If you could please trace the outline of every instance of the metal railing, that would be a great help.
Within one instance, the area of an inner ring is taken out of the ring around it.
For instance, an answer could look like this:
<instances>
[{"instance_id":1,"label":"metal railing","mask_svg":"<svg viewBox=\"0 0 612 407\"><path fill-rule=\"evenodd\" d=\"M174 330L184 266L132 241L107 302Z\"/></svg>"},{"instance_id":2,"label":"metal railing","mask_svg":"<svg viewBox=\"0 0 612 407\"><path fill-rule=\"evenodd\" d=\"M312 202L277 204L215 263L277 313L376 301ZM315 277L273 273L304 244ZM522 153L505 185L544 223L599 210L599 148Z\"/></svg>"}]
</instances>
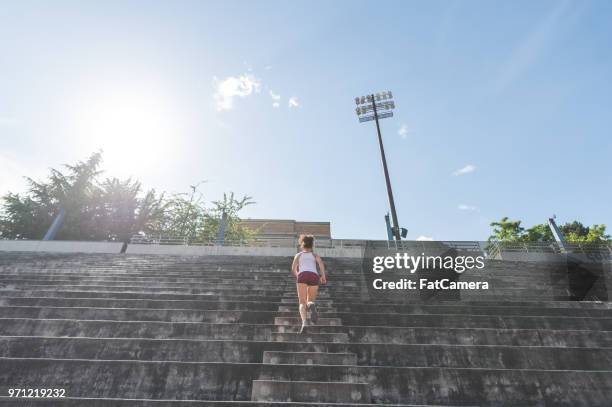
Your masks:
<instances>
[{"instance_id":1,"label":"metal railing","mask_svg":"<svg viewBox=\"0 0 612 407\"><path fill-rule=\"evenodd\" d=\"M609 256L612 255L612 243L607 242L577 243L565 243L565 250L556 242L514 242L492 241L486 243L486 252L491 257L497 257L503 252L526 253L538 253L559 254L568 253L590 255L596 254Z\"/></svg>"},{"instance_id":2,"label":"metal railing","mask_svg":"<svg viewBox=\"0 0 612 407\"><path fill-rule=\"evenodd\" d=\"M230 240L218 241L214 240L206 241L184 237L171 237L160 235L156 236L148 235L141 235L137 234L132 236L130 240L130 244L165 245L203 246L233 246L256 247L298 247L298 238L276 237L269 237L246 240ZM332 239L317 239L316 243L317 247L332 247Z\"/></svg>"},{"instance_id":3,"label":"metal railing","mask_svg":"<svg viewBox=\"0 0 612 407\"><path fill-rule=\"evenodd\" d=\"M504 252L527 253L539 253L560 254L564 252L557 242L527 242L479 241L413 241L342 239L316 238L316 247L323 248L351 249L362 248L397 250L424 250L435 246L452 248L464 252L477 252L484 253L490 258L495 258ZM298 238L284 237L265 237L248 240L203 241L182 237L176 237L145 235L138 234L133 236L130 241L131 244L166 245L205 246L277 247L298 247ZM570 253L590 255L595 254L612 256L612 243L607 242L589 243L566 244L566 252Z\"/></svg>"}]
</instances>

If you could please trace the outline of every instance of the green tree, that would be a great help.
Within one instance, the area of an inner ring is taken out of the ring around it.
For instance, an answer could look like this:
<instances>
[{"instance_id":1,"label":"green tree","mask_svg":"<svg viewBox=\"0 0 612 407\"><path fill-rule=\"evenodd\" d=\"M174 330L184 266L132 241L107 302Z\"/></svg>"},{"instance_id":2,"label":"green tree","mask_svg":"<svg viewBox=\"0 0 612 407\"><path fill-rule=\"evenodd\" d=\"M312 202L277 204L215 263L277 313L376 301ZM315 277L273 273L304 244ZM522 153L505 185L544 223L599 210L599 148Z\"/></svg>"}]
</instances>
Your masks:
<instances>
[{"instance_id":1,"label":"green tree","mask_svg":"<svg viewBox=\"0 0 612 407\"><path fill-rule=\"evenodd\" d=\"M97 222L96 230L107 240L115 240L127 243L133 234L148 230L162 214L163 196L157 197L154 190L147 191L144 196L140 198L141 186L140 182L129 179L122 181L116 178L111 178L104 181L100 186L98 200L99 204L96 216Z\"/></svg>"},{"instance_id":2,"label":"green tree","mask_svg":"<svg viewBox=\"0 0 612 407\"><path fill-rule=\"evenodd\" d=\"M504 217L498 222L493 222L489 225L493 228L492 235L487 239L490 241L507 241L512 242L521 240L524 230L524 228L520 226L521 222L520 220L516 221L509 220L509 217Z\"/></svg>"},{"instance_id":3,"label":"green tree","mask_svg":"<svg viewBox=\"0 0 612 407\"><path fill-rule=\"evenodd\" d=\"M2 213L0 217L0 237L14 239L37 239L43 236L51 222L51 215L48 213L36 202L29 196L23 196L9 192L3 199L2 209Z\"/></svg>"},{"instance_id":4,"label":"green tree","mask_svg":"<svg viewBox=\"0 0 612 407\"><path fill-rule=\"evenodd\" d=\"M94 153L85 161L81 161L74 165L63 165L66 169L65 173L55 169L51 169L51 174L46 182L38 182L26 177L29 187L28 192L22 196L9 193L4 197L2 223L4 237L15 238L41 239L55 217L62 207L66 211L66 215L63 225L55 238L66 240L97 239L93 221L96 209L95 198L95 177L99 174L98 167L101 161L101 153Z\"/></svg>"},{"instance_id":5,"label":"green tree","mask_svg":"<svg viewBox=\"0 0 612 407\"><path fill-rule=\"evenodd\" d=\"M537 224L526 230L520 226L522 221L512 221L505 217L498 222L494 222L490 224L493 228L493 234L489 237L488 241L500 241L515 242L519 241L526 242L552 242L555 240L548 223ZM610 235L606 234L606 226L596 224L590 227L586 227L580 222L575 220L558 227L567 243L579 243L606 242L610 241Z\"/></svg>"},{"instance_id":6,"label":"green tree","mask_svg":"<svg viewBox=\"0 0 612 407\"><path fill-rule=\"evenodd\" d=\"M203 197L198 188L201 183L190 186L190 193L176 193L164 200L161 206L159 214L145 231L150 234L157 235L167 238L178 238L192 240L196 239L201 232L204 224L206 210Z\"/></svg>"},{"instance_id":7,"label":"green tree","mask_svg":"<svg viewBox=\"0 0 612 407\"><path fill-rule=\"evenodd\" d=\"M28 191L24 195L9 193L3 198L2 209L0 216L0 230L3 238L20 239L41 239L62 207L67 215L55 238L59 240L114 240L127 241L132 234L149 227L159 215L161 201L156 196L154 191L149 191L140 198L141 184L131 180L108 179L100 184L97 179L101 172L99 168L102 158L100 152L91 155L87 160L78 162L74 165L64 165L63 171L52 169L47 180L38 182L30 178L26 178L29 185Z\"/></svg>"},{"instance_id":8,"label":"green tree","mask_svg":"<svg viewBox=\"0 0 612 407\"><path fill-rule=\"evenodd\" d=\"M130 179L107 178L100 183L99 179L102 156L99 152L91 155L87 160L78 162L74 165L64 165L62 170L52 169L48 179L38 182L28 177L29 190L24 194L9 193L3 197L0 215L0 237L14 239L41 239L61 209L65 210L65 219L56 236L57 240L109 240L127 243L134 234L142 234L146 237L158 236L185 239L191 242L209 242L216 238L223 213L227 215L226 240L252 240L257 233L241 225L238 214L243 208L254 203L249 195L238 200L233 193L223 195L223 200L213 202L212 208L206 208L203 197L198 188L201 183L191 186L190 193L177 193L166 198L163 193L158 195L153 189L143 193L140 182Z\"/></svg>"},{"instance_id":9,"label":"green tree","mask_svg":"<svg viewBox=\"0 0 612 407\"><path fill-rule=\"evenodd\" d=\"M589 227L584 226L581 222L575 220L569 224L569 222L559 227L560 231L567 240L579 240L586 237L589 232Z\"/></svg>"},{"instance_id":10,"label":"green tree","mask_svg":"<svg viewBox=\"0 0 612 407\"><path fill-rule=\"evenodd\" d=\"M551 231L549 225L546 223L535 225L525 231L525 233L521 236L521 240L528 242L550 242L555 241Z\"/></svg>"},{"instance_id":11,"label":"green tree","mask_svg":"<svg viewBox=\"0 0 612 407\"><path fill-rule=\"evenodd\" d=\"M596 224L590 227L584 228L584 229L573 227L575 223L580 223L575 221L571 224L565 224L570 226L567 233L562 231L564 235L565 240L570 243L586 243L609 242L611 238L610 239L610 235L606 234L606 226L602 224L600 225Z\"/></svg>"},{"instance_id":12,"label":"green tree","mask_svg":"<svg viewBox=\"0 0 612 407\"><path fill-rule=\"evenodd\" d=\"M215 240L220 227L224 212L226 215L225 241L240 241L245 242L252 241L255 237L257 232L246 227L241 223L238 214L244 208L255 203L250 196L244 196L239 199L235 198L235 194L232 192L223 194L223 199L219 201L213 201L213 207L206 211L203 230L199 237L201 241L208 242Z\"/></svg>"}]
</instances>

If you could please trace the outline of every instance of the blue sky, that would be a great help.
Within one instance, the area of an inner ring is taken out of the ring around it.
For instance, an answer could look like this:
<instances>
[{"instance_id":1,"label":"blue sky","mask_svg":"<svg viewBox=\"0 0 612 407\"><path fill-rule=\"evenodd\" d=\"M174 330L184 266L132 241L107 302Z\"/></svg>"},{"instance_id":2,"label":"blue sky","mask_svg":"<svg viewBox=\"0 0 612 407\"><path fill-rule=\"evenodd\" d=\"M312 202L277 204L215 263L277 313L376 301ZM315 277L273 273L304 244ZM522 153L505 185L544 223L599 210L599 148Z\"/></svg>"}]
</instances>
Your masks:
<instances>
[{"instance_id":1,"label":"blue sky","mask_svg":"<svg viewBox=\"0 0 612 407\"><path fill-rule=\"evenodd\" d=\"M22 175L43 176L49 168L83 159L98 148L105 151L107 176L138 177L146 187L178 192L201 180L204 197L217 200L225 190L254 196L258 204L245 211L244 217L331 221L334 238L385 238L384 215L388 207L374 124L359 124L354 111L354 96L392 89L396 103L395 117L381 122L400 223L409 229L409 238L428 237L443 240L476 240L488 237L490 222L506 215L532 225L555 213L561 222L578 219L587 224L604 223L611 226L612 175L610 130L612 119L612 3L607 1L387 1L318 1L42 2L18 1L0 5L0 193L24 189Z\"/></svg>"}]
</instances>

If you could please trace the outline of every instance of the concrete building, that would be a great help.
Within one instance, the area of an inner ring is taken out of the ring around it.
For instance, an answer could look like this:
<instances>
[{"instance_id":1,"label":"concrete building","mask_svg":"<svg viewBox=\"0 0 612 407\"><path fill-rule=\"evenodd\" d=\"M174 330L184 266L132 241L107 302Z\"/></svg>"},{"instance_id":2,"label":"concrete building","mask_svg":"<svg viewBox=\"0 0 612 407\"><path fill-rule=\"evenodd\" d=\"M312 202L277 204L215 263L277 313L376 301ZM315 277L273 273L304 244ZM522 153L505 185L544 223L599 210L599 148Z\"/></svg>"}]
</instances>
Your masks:
<instances>
[{"instance_id":1,"label":"concrete building","mask_svg":"<svg viewBox=\"0 0 612 407\"><path fill-rule=\"evenodd\" d=\"M244 219L240 222L250 229L258 232L258 239L293 239L298 237L302 234L310 234L315 236L315 239L322 240L327 240L331 239L330 222L318 222L302 221L279 219Z\"/></svg>"}]
</instances>

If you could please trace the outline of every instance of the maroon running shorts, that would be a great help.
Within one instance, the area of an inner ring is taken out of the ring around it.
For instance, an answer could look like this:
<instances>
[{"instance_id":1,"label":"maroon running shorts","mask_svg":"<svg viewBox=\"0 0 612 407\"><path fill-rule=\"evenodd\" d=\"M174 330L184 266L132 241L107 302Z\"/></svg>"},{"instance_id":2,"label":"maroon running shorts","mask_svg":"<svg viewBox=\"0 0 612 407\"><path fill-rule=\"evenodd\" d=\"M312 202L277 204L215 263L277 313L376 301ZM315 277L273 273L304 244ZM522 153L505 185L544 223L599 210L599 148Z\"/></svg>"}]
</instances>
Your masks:
<instances>
[{"instance_id":1,"label":"maroon running shorts","mask_svg":"<svg viewBox=\"0 0 612 407\"><path fill-rule=\"evenodd\" d=\"M297 283L303 283L308 285L309 286L318 286L319 284L319 278L318 274L313 272L308 271L304 271L299 273L298 272Z\"/></svg>"}]
</instances>

